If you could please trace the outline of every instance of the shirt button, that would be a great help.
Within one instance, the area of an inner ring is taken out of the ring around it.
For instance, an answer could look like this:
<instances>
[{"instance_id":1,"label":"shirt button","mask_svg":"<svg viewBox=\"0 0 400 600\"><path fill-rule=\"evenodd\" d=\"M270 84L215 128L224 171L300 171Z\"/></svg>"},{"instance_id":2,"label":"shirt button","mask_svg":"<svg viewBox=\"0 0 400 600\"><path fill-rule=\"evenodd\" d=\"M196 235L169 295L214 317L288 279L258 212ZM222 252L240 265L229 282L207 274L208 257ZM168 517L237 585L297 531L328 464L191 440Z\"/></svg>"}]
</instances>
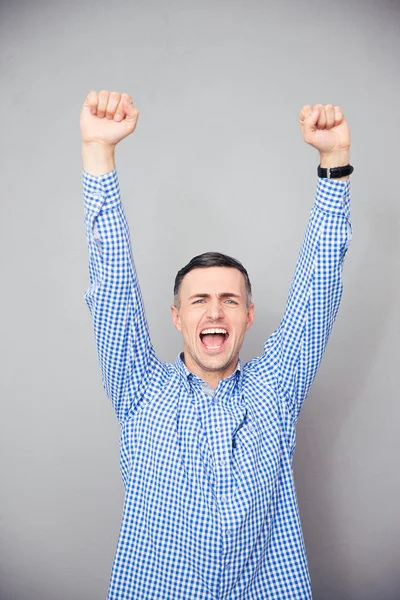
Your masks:
<instances>
[{"instance_id":1,"label":"shirt button","mask_svg":"<svg viewBox=\"0 0 400 600\"><path fill-rule=\"evenodd\" d=\"M225 460L220 460L219 462L220 466L224 466L226 462Z\"/></svg>"},{"instance_id":2,"label":"shirt button","mask_svg":"<svg viewBox=\"0 0 400 600\"><path fill-rule=\"evenodd\" d=\"M231 534L231 530L229 529L227 529L226 532L227 535L230 535Z\"/></svg>"},{"instance_id":3,"label":"shirt button","mask_svg":"<svg viewBox=\"0 0 400 600\"><path fill-rule=\"evenodd\" d=\"M227 501L226 500L226 496L222 495L220 497L220 501L223 502Z\"/></svg>"},{"instance_id":4,"label":"shirt button","mask_svg":"<svg viewBox=\"0 0 400 600\"><path fill-rule=\"evenodd\" d=\"M221 429L219 426L215 428L216 433L217 432L220 432L221 430Z\"/></svg>"},{"instance_id":5,"label":"shirt button","mask_svg":"<svg viewBox=\"0 0 400 600\"><path fill-rule=\"evenodd\" d=\"M229 569L230 567L230 563L227 563L224 565L225 569Z\"/></svg>"}]
</instances>

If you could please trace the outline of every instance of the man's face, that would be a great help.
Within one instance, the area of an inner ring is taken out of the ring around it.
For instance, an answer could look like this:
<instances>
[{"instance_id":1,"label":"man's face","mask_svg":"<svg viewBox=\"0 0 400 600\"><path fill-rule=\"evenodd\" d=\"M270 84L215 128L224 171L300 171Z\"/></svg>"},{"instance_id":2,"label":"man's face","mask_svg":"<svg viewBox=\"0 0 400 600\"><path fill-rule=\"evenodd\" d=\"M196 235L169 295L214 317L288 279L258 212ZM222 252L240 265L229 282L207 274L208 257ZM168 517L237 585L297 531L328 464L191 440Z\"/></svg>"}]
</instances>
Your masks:
<instances>
[{"instance_id":1,"label":"man's face","mask_svg":"<svg viewBox=\"0 0 400 600\"><path fill-rule=\"evenodd\" d=\"M194 268L183 279L179 294L179 308L171 306L173 324L183 334L185 363L189 370L202 377L205 372L221 372L221 379L234 372L245 333L252 324L254 316L254 304L248 305L244 276L238 269L227 267Z\"/></svg>"}]
</instances>

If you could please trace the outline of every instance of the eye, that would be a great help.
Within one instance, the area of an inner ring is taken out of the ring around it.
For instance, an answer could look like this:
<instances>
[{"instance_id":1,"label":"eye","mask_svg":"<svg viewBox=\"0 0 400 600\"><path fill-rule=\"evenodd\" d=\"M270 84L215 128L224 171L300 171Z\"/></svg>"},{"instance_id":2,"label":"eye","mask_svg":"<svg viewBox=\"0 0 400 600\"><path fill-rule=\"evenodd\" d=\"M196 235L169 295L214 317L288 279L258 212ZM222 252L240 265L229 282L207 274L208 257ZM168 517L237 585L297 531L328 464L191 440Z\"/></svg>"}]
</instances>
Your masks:
<instances>
[{"instance_id":1,"label":"eye","mask_svg":"<svg viewBox=\"0 0 400 600\"><path fill-rule=\"evenodd\" d=\"M228 299L227 298L226 303L231 304L237 305L236 304L238 303L234 300L232 299Z\"/></svg>"},{"instance_id":2,"label":"eye","mask_svg":"<svg viewBox=\"0 0 400 600\"><path fill-rule=\"evenodd\" d=\"M193 304L199 303L203 303L204 301L204 299L202 298L199 299L194 301Z\"/></svg>"}]
</instances>

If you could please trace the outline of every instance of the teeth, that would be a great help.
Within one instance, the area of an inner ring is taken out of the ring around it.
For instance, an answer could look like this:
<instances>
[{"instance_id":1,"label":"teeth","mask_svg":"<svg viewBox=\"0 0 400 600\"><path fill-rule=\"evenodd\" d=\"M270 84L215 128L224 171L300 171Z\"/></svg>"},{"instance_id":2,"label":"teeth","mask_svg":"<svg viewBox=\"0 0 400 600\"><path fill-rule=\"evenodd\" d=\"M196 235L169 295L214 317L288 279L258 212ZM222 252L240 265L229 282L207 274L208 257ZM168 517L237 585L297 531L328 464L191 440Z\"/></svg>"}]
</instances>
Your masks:
<instances>
[{"instance_id":1,"label":"teeth","mask_svg":"<svg viewBox=\"0 0 400 600\"><path fill-rule=\"evenodd\" d=\"M220 328L215 328L211 329L207 329L202 331L201 333L202 335L209 334L217 334L215 333L226 334L227 332L227 330Z\"/></svg>"}]
</instances>

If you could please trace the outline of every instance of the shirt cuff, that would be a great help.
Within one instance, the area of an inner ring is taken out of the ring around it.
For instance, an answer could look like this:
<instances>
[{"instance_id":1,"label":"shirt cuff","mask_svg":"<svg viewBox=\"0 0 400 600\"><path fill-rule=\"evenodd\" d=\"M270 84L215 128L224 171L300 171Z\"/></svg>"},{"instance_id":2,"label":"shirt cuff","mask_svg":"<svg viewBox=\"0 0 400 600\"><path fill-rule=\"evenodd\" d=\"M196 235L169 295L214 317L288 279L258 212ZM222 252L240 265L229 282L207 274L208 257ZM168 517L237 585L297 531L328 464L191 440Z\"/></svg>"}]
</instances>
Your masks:
<instances>
[{"instance_id":1,"label":"shirt cuff","mask_svg":"<svg viewBox=\"0 0 400 600\"><path fill-rule=\"evenodd\" d=\"M318 178L315 203L321 210L331 213L343 213L343 209L347 217L349 216L350 192L350 179L343 181L338 181L334 179Z\"/></svg>"},{"instance_id":2,"label":"shirt cuff","mask_svg":"<svg viewBox=\"0 0 400 600\"><path fill-rule=\"evenodd\" d=\"M94 176L82 169L84 204L86 210L97 215L103 210L114 208L120 204L120 189L116 169L105 174L98 176Z\"/></svg>"}]
</instances>

